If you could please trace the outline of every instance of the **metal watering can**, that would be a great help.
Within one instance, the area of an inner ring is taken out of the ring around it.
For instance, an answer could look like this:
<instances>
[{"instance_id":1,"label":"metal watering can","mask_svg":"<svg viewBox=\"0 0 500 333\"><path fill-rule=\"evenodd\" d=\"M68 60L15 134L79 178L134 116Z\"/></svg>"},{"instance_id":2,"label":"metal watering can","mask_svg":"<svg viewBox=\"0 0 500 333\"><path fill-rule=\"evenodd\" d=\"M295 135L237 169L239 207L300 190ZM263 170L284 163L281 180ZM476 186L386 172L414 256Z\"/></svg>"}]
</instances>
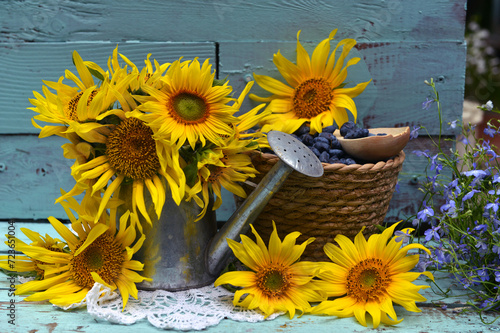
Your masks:
<instances>
[{"instance_id":1,"label":"metal watering can","mask_svg":"<svg viewBox=\"0 0 500 333\"><path fill-rule=\"evenodd\" d=\"M249 224L256 219L272 196L277 192L293 169L310 177L319 177L323 175L323 169L322 165L314 153L293 136L277 131L270 131L267 136L269 144L275 153L280 159L265 176L255 189L217 233L215 214L209 206L207 212L201 220L194 222L200 211L199 207L193 202L183 202L178 207L173 200L167 200L159 220L154 222L152 226L147 223L143 225L146 240L141 249L134 257L145 264L144 271L142 275L153 279L152 282L145 281L137 285L139 289L148 290L163 289L173 291L202 287L213 283L227 264L232 252L227 243L226 238L240 241L240 234L246 233L249 229Z\"/></svg>"}]
</instances>

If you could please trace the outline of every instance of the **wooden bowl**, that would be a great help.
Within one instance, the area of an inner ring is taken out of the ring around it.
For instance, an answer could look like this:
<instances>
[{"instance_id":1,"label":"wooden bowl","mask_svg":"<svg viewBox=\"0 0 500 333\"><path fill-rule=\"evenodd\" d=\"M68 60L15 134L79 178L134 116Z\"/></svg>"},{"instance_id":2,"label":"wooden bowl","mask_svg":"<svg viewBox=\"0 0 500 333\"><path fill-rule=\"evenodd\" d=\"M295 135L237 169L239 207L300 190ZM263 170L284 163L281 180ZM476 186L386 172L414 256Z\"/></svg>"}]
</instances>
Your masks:
<instances>
[{"instance_id":1,"label":"wooden bowl","mask_svg":"<svg viewBox=\"0 0 500 333\"><path fill-rule=\"evenodd\" d=\"M410 127L405 127L403 128L377 128L369 129L369 133L376 135L355 139L346 139L339 134L341 133L337 130L333 133L339 141L344 151L355 158L370 162L382 161L398 154L406 145L409 140L410 134ZM385 133L386 135L377 136L378 133Z\"/></svg>"}]
</instances>

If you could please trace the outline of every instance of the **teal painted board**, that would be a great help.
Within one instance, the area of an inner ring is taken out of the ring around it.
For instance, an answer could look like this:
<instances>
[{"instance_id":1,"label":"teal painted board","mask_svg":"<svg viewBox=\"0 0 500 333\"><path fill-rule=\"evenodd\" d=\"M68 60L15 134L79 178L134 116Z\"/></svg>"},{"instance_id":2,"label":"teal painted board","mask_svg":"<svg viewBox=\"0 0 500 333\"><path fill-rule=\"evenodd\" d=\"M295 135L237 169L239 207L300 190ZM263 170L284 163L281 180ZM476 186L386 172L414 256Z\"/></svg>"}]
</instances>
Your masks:
<instances>
[{"instance_id":1,"label":"teal painted board","mask_svg":"<svg viewBox=\"0 0 500 333\"><path fill-rule=\"evenodd\" d=\"M466 0L425 0L415 1L393 0L380 1L368 0L339 0L331 1L285 0L274 1L262 0L217 0L213 1L195 0L171 0L167 1L155 0L138 1L132 0L75 1L49 0L44 1L30 0L23 1L2 0L0 41L8 42L85 41L117 41L130 40L153 41L224 41L247 40L253 41L266 40L293 40L296 32L301 29L307 32L306 39L320 39L325 32L340 27L341 37L354 37L363 41L387 40L392 41L426 41L431 39L450 40L463 40Z\"/></svg>"},{"instance_id":2,"label":"teal painted board","mask_svg":"<svg viewBox=\"0 0 500 333\"><path fill-rule=\"evenodd\" d=\"M342 332L393 332L418 333L429 332L456 333L499 331L500 325L496 322L491 325L484 324L477 313L470 311L470 307L465 304L467 298L459 288L454 286L450 279L439 275L436 280L441 289L445 290L450 287L449 298L444 298L429 289L421 291L422 295L427 298L426 302L418 303L418 307L423 311L418 313L407 311L400 306L396 305L395 310L399 318L404 318L403 322L395 326L387 326L382 324L376 329L361 326L354 318L343 318L305 315L291 319L286 315L279 316L275 319L256 323L238 322L226 319L222 320L218 325L210 327L202 331L207 333L218 332L251 332L268 333L281 332L300 333L308 331L321 333ZM121 333L126 332L166 332L151 325L145 319L131 325L119 325L92 318L84 308L72 311L62 311L45 302L23 302L21 296L9 297L9 282L4 274L0 273L0 311L3 315L1 325L3 333L38 332L38 333L95 332ZM11 299L15 302L15 325L8 324L5 315ZM492 321L499 313L488 313L482 318L486 321ZM423 284L423 281L417 280L414 284ZM447 304L447 308L442 308L440 304Z\"/></svg>"},{"instance_id":3,"label":"teal painted board","mask_svg":"<svg viewBox=\"0 0 500 333\"><path fill-rule=\"evenodd\" d=\"M32 127L30 118L37 114L26 108L31 106L28 99L33 97L33 91L42 92L42 80L57 81L64 73L67 68L75 74L76 70L72 62L72 54L75 49L85 61L93 61L106 70L107 66L107 61L115 47L119 46L119 52L125 55L141 69L144 65L144 61L148 53L152 53L151 60L155 59L160 63L172 62L182 57L187 60L197 57L203 60L209 58L215 71L216 49L215 44L210 42L196 43L153 42L149 43L141 42L112 43L108 42L95 43L84 42L80 43L0 43L0 75L2 79L0 83L0 134L39 133L39 129ZM67 84L72 85L73 81L65 80Z\"/></svg>"},{"instance_id":4,"label":"teal painted board","mask_svg":"<svg viewBox=\"0 0 500 333\"><path fill-rule=\"evenodd\" d=\"M362 60L348 69L347 87L351 87L358 83L372 80L363 93L354 99L358 112L358 122L368 127L394 127L424 125L431 134L439 134L438 112L422 110L422 103L430 94L431 90L424 82L432 77L436 81L443 107L443 119L450 121L461 118L463 100L465 69L466 46L464 42L447 41L430 41L424 45L422 42L387 42L361 43L351 51L349 58L358 57ZM272 62L273 56L279 49L281 54L295 63L296 57L296 43L292 42L223 42L219 44L220 72L221 77L227 76L237 92L242 90L246 82L252 79L252 74L268 75L286 83ZM255 84L251 91L259 96L268 96L272 95ZM247 110L259 104L248 99L241 109ZM316 43L303 43L304 47L311 55ZM452 134L446 125L444 133ZM446 61L439 55L446 54ZM332 48L336 42L332 42Z\"/></svg>"}]
</instances>

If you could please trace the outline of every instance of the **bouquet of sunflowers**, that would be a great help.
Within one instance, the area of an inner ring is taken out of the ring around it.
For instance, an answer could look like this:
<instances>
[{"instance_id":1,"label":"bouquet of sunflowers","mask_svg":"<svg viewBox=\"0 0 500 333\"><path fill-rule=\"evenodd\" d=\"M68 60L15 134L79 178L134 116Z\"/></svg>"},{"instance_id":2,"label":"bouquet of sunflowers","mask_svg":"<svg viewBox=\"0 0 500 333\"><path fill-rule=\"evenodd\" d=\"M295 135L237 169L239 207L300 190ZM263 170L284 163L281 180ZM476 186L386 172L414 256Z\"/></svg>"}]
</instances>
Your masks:
<instances>
[{"instance_id":1,"label":"bouquet of sunflowers","mask_svg":"<svg viewBox=\"0 0 500 333\"><path fill-rule=\"evenodd\" d=\"M34 91L35 99L30 100L34 106L32 110L38 113L32 121L34 126L41 129L40 138L56 134L71 141L63 145L64 157L76 159L71 172L77 184L67 193L56 200L58 202L86 191L94 194L103 192L95 222L100 218L109 200L126 185L132 185L131 210L137 218L140 213L149 224L153 218L146 207L144 199L148 190L156 215L160 216L167 194L178 204L183 200L195 200L205 214L212 191L216 194L215 210L221 205L221 186L242 197L246 194L237 183L244 181L255 174L249 157L243 153L258 148L263 134L244 134L246 130L254 126L266 113L257 114L264 105L259 106L239 117L234 116L253 83L249 82L238 98L232 97L232 88L227 82L216 80L208 59L201 64L197 59L186 61L179 60L161 65L147 56L144 68L140 69L116 49L108 61L108 71L104 70L95 63L82 60L77 51L72 54L78 75L66 70L65 78L74 82L75 87L64 83L64 76L56 82L44 81L43 95ZM35 120L55 124L41 127ZM120 66L118 54L125 64Z\"/></svg>"}]
</instances>

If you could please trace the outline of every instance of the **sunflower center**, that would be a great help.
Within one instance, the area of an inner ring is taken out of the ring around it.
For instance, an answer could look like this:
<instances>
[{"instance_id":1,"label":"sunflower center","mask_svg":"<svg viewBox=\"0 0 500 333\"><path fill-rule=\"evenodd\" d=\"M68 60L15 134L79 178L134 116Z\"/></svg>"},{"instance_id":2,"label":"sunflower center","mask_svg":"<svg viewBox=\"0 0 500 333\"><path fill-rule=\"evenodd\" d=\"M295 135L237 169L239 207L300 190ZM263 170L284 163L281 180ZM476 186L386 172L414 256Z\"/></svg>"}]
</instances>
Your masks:
<instances>
[{"instance_id":1,"label":"sunflower center","mask_svg":"<svg viewBox=\"0 0 500 333\"><path fill-rule=\"evenodd\" d=\"M212 183L213 183L217 182L223 173L224 172L224 168L219 166L210 165L208 168L210 172L210 176L208 177L207 182Z\"/></svg>"},{"instance_id":2,"label":"sunflower center","mask_svg":"<svg viewBox=\"0 0 500 333\"><path fill-rule=\"evenodd\" d=\"M193 123L203 123L206 119L208 115L208 110L207 105L204 99L197 95L188 92L184 92L176 95L171 99L170 114L179 122L188 124Z\"/></svg>"},{"instance_id":3,"label":"sunflower center","mask_svg":"<svg viewBox=\"0 0 500 333\"><path fill-rule=\"evenodd\" d=\"M292 276L285 267L277 266L275 267L271 267L265 268L260 271L256 273L256 285L262 292L262 293L270 298L280 297L286 294L291 284L291 280Z\"/></svg>"},{"instance_id":4,"label":"sunflower center","mask_svg":"<svg viewBox=\"0 0 500 333\"><path fill-rule=\"evenodd\" d=\"M73 97L64 108L64 113L67 119L70 120L74 121L78 121L77 110L78 102L79 102L82 95L83 95L83 91ZM98 91L94 89L89 96L89 97L87 101L87 107L88 107Z\"/></svg>"},{"instance_id":5,"label":"sunflower center","mask_svg":"<svg viewBox=\"0 0 500 333\"><path fill-rule=\"evenodd\" d=\"M124 120L112 131L108 137L106 144L106 154L108 158L110 166L119 173L124 175L130 179L139 180L152 178L157 172L160 167L159 159L156 153L156 144L154 139L152 130L139 119L131 117Z\"/></svg>"},{"instance_id":6,"label":"sunflower center","mask_svg":"<svg viewBox=\"0 0 500 333\"><path fill-rule=\"evenodd\" d=\"M107 283L111 283L117 279L121 272L124 260L124 256L122 247L116 243L113 237L106 233L104 233L93 241L88 247L79 254L71 259L72 274L73 279L79 286L91 288L95 284L90 272L95 272ZM77 249L84 243L82 242L77 247Z\"/></svg>"},{"instance_id":7,"label":"sunflower center","mask_svg":"<svg viewBox=\"0 0 500 333\"><path fill-rule=\"evenodd\" d=\"M294 113L300 118L312 118L324 112L329 110L331 104L333 99L333 92L330 84L324 78L316 78L314 79L310 79L303 82L295 89L292 100Z\"/></svg>"},{"instance_id":8,"label":"sunflower center","mask_svg":"<svg viewBox=\"0 0 500 333\"><path fill-rule=\"evenodd\" d=\"M347 295L355 298L359 301L364 302L372 300L377 300L385 294L386 290L389 285L391 280L389 274L387 266L380 259L370 258L362 261L350 269L347 278Z\"/></svg>"}]
</instances>

